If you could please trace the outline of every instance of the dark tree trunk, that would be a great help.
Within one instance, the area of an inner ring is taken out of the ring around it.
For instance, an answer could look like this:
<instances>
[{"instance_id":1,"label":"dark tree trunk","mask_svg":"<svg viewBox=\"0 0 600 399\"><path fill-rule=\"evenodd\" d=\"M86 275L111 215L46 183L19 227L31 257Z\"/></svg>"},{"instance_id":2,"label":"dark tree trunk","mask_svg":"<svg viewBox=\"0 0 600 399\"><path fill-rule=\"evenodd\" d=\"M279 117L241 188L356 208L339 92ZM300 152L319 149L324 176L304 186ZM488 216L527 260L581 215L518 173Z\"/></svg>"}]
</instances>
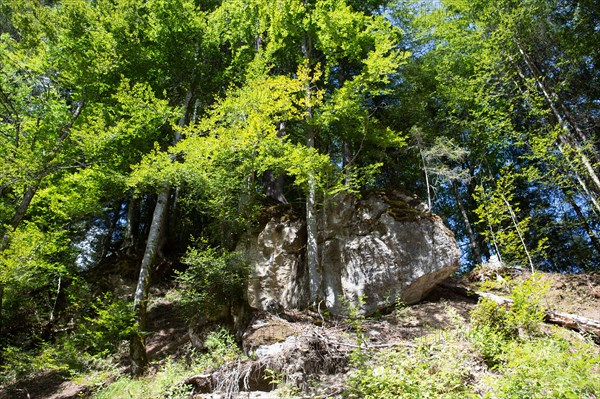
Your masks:
<instances>
[{"instance_id":1,"label":"dark tree trunk","mask_svg":"<svg viewBox=\"0 0 600 399\"><path fill-rule=\"evenodd\" d=\"M574 210L578 217L582 225L586 231L597 253L600 257L600 243L595 233L588 222L587 219L576 202L568 192L568 191L563 189L563 192L569 203Z\"/></svg>"},{"instance_id":2,"label":"dark tree trunk","mask_svg":"<svg viewBox=\"0 0 600 399\"><path fill-rule=\"evenodd\" d=\"M106 236L103 241L102 245L101 252L97 258L97 264L101 262L106 257L110 250L112 246L113 242L113 236L115 232L117 224L119 220L123 202L119 201L114 210L113 216L107 215L107 221L108 231Z\"/></svg>"},{"instance_id":3,"label":"dark tree trunk","mask_svg":"<svg viewBox=\"0 0 600 399\"><path fill-rule=\"evenodd\" d=\"M126 250L128 255L132 255L134 253L137 246L137 238L140 232L140 201L136 198L132 198L128 201L127 210L127 221L122 248L122 249Z\"/></svg>"},{"instance_id":4,"label":"dark tree trunk","mask_svg":"<svg viewBox=\"0 0 600 399\"><path fill-rule=\"evenodd\" d=\"M474 263L478 265L482 263L482 256L477 239L477 238L469 220L467 211L463 202L460 195L456 181L452 181L452 184L456 200L469 238L469 244Z\"/></svg>"},{"instance_id":5,"label":"dark tree trunk","mask_svg":"<svg viewBox=\"0 0 600 399\"><path fill-rule=\"evenodd\" d=\"M265 188L265 194L269 197L283 204L287 204L288 202L284 194L285 182L285 176L281 175L276 177L273 172L269 170L264 175L265 180L264 184ZM285 137L287 133L286 130L286 122L280 122L277 127L277 134L279 138Z\"/></svg>"}]
</instances>

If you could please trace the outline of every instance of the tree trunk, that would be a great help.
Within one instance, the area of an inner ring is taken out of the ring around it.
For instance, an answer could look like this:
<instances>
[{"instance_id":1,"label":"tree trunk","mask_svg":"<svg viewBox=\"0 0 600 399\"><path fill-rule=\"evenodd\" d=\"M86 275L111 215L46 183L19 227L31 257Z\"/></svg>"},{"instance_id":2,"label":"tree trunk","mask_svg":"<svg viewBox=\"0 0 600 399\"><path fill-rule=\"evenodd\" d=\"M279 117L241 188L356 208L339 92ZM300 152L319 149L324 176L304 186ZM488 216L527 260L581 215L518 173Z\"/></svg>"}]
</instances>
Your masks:
<instances>
[{"instance_id":1,"label":"tree trunk","mask_svg":"<svg viewBox=\"0 0 600 399\"><path fill-rule=\"evenodd\" d=\"M140 219L139 210L139 200L135 198L131 198L128 203L127 208L127 223L124 235L122 249L126 250L128 255L132 255L134 253L137 246L137 242L136 238L139 233L139 223Z\"/></svg>"},{"instance_id":2,"label":"tree trunk","mask_svg":"<svg viewBox=\"0 0 600 399\"><path fill-rule=\"evenodd\" d=\"M345 140L342 145L342 163L345 174L344 182L346 186L350 186L351 180L351 165L353 160L352 153L349 143Z\"/></svg>"},{"instance_id":3,"label":"tree trunk","mask_svg":"<svg viewBox=\"0 0 600 399\"><path fill-rule=\"evenodd\" d=\"M284 194L285 182L285 178L283 175L275 176L271 170L270 170L265 173L265 180L264 184L265 188L265 192L268 197L272 198L277 201L284 204L289 204ZM280 139L287 135L286 130L286 122L279 122L277 129L277 135Z\"/></svg>"},{"instance_id":4,"label":"tree trunk","mask_svg":"<svg viewBox=\"0 0 600 399\"><path fill-rule=\"evenodd\" d=\"M569 125L558 109L560 107L567 119L572 120L572 118L565 105L558 101L558 96L554 93L550 92L540 77L541 73L537 67L519 44L517 43L518 49L527 67L533 76L536 85L549 105L551 110L564 132L559 135L559 139L556 144L560 152L564 158L578 183L586 194L587 198L593 205L597 213L600 214L600 204L598 203L597 196L600 192L600 182L596 172L583 150L575 138L569 138L565 133L569 133ZM579 170L571 158L568 148L580 158L579 160L584 166L588 174L593 186L596 186L596 190L590 191L586 182L580 175ZM580 139L585 143L587 142L587 137L581 130L574 121L571 124ZM524 71L517 65L516 68L518 74L524 82L528 81ZM594 153L595 160L598 160L598 154ZM554 103L556 99L558 106Z\"/></svg>"},{"instance_id":5,"label":"tree trunk","mask_svg":"<svg viewBox=\"0 0 600 399\"><path fill-rule=\"evenodd\" d=\"M139 276L134 298L134 313L137 326L136 330L133 334L130 343L131 371L134 376L140 376L146 371L148 363L145 344L146 316L148 296L150 286L151 270L156 259L159 248L160 239L168 209L168 202L170 194L170 185L165 185L159 194L154 211L144 255L141 265Z\"/></svg>"},{"instance_id":6,"label":"tree trunk","mask_svg":"<svg viewBox=\"0 0 600 399\"><path fill-rule=\"evenodd\" d=\"M600 321L588 318L578 315L560 312L554 310L546 309L544 312L544 322L557 325L577 331L592 334L596 342L600 344ZM476 299L485 298L492 301L501 306L510 307L513 303L513 299L486 292L474 291L466 287L452 284L448 284L442 283L443 287L471 299Z\"/></svg>"},{"instance_id":7,"label":"tree trunk","mask_svg":"<svg viewBox=\"0 0 600 399\"><path fill-rule=\"evenodd\" d=\"M566 153L564 147L561 143L558 143L558 148L560 152L563 156L565 160L575 175L575 177L579 185L587 197L587 199L593 206L595 212L600 216L600 204L596 198L596 195L589 189L585 180L581 177L573 163L569 157L569 154Z\"/></svg>"},{"instance_id":8,"label":"tree trunk","mask_svg":"<svg viewBox=\"0 0 600 399\"><path fill-rule=\"evenodd\" d=\"M482 257L475 233L473 229L469 220L467 211L461 198L456 181L453 180L452 183L453 188L456 199L467 233L469 237L469 244L475 265L478 265L482 263Z\"/></svg>"},{"instance_id":9,"label":"tree trunk","mask_svg":"<svg viewBox=\"0 0 600 399\"><path fill-rule=\"evenodd\" d=\"M140 268L140 272L134 298L134 315L137 328L132 335L130 342L130 353L131 369L132 375L139 377L146 371L148 364L147 354L145 344L145 335L148 296L149 292L151 277L151 272L160 249L161 236L166 225L165 222L168 212L168 206L171 190L170 184L165 183L158 195L157 202L153 214L145 250ZM192 103L193 83L186 96L183 110L183 114L179 121L178 125L182 127L188 123L191 112L188 106ZM182 135L180 131L176 131L173 141L173 146L182 139ZM170 158L174 161L174 155Z\"/></svg>"},{"instance_id":10,"label":"tree trunk","mask_svg":"<svg viewBox=\"0 0 600 399\"><path fill-rule=\"evenodd\" d=\"M310 303L314 306L317 302L321 279L318 270L318 252L317 231L316 198L316 185L314 176L309 176L309 189L306 202L307 243L307 262L309 274L310 286ZM308 146L314 145L314 137L311 141L310 134L307 143Z\"/></svg>"},{"instance_id":11,"label":"tree trunk","mask_svg":"<svg viewBox=\"0 0 600 399\"><path fill-rule=\"evenodd\" d=\"M19 206L10 224L10 228L14 231L22 221L26 214L29 206L37 190L37 183L31 185L27 188ZM3 306L4 283L0 281L0 354L2 353L3 347L2 339L3 315ZM0 252L2 252L6 247L8 243L8 238L9 232L8 230L4 232L0 241Z\"/></svg>"},{"instance_id":12,"label":"tree trunk","mask_svg":"<svg viewBox=\"0 0 600 399\"><path fill-rule=\"evenodd\" d=\"M318 253L317 230L316 197L316 182L314 173L309 172L308 181L308 191L306 201L307 246L307 263L309 279L310 305L316 305L319 294L321 277L318 268L319 262ZM310 86L310 82L306 82L305 90L307 121L313 118L312 101L312 90ZM310 66L312 46L310 37L306 34L303 41L302 49L306 65ZM309 148L315 148L315 132L308 123L306 138L306 146ZM308 7L308 3L305 0L305 6Z\"/></svg>"},{"instance_id":13,"label":"tree trunk","mask_svg":"<svg viewBox=\"0 0 600 399\"><path fill-rule=\"evenodd\" d=\"M113 243L113 237L120 215L122 207L122 201L119 200L114 210L112 217L108 214L106 219L108 227L108 232L102 243L101 251L99 255L96 260L96 264L99 264L106 257L110 250Z\"/></svg>"},{"instance_id":14,"label":"tree trunk","mask_svg":"<svg viewBox=\"0 0 600 399\"><path fill-rule=\"evenodd\" d=\"M573 314L566 313L553 310L544 310L544 321L548 323L559 325L559 326L577 331L588 333L593 335L596 342L600 341L600 321ZM475 292L474 294L478 297L486 298L502 306L510 307L513 303L512 299L485 292Z\"/></svg>"},{"instance_id":15,"label":"tree trunk","mask_svg":"<svg viewBox=\"0 0 600 399\"><path fill-rule=\"evenodd\" d=\"M10 226L13 231L17 229L27 212L29 206L37 190L38 182L27 187L20 204L13 217L11 221ZM7 243L9 231L8 230L3 233L2 241L0 243L0 250L4 249Z\"/></svg>"},{"instance_id":16,"label":"tree trunk","mask_svg":"<svg viewBox=\"0 0 600 399\"><path fill-rule=\"evenodd\" d=\"M534 77L536 83L550 107L559 124L565 133L570 133L569 123L565 119L558 109L561 104L557 107L557 95L549 90L543 82L541 78L541 73L525 51L518 43L517 45L518 49L522 56L525 63ZM575 138L568 137L564 133L559 135L559 138L562 143L572 148L578 156L595 188L595 193L600 193L600 179L590 160ZM586 137L576 124L572 124L573 129L579 137ZM562 106L563 110L566 110L566 107Z\"/></svg>"},{"instance_id":17,"label":"tree trunk","mask_svg":"<svg viewBox=\"0 0 600 399\"><path fill-rule=\"evenodd\" d=\"M501 195L502 199L506 205L512 220L513 224L524 249L530 265L531 271L534 274L535 270L533 262L528 249L521 231L518 225L517 219L512 207L504 195Z\"/></svg>"},{"instance_id":18,"label":"tree trunk","mask_svg":"<svg viewBox=\"0 0 600 399\"><path fill-rule=\"evenodd\" d=\"M600 256L600 243L593 230L585 217L585 216L576 202L568 192L567 190L563 189L563 192L569 203L574 210L587 233L598 255Z\"/></svg>"}]
</instances>

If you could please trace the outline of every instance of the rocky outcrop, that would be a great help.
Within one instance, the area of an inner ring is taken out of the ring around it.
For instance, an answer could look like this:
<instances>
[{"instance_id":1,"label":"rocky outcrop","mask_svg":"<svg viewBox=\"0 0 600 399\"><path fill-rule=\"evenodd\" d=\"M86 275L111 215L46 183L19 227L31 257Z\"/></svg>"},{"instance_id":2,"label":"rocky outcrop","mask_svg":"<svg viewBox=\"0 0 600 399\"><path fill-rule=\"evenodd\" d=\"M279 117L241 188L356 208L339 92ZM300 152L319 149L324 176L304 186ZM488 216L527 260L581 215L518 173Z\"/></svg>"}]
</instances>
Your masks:
<instances>
[{"instance_id":1,"label":"rocky outcrop","mask_svg":"<svg viewBox=\"0 0 600 399\"><path fill-rule=\"evenodd\" d=\"M271 311L276 311L283 307L289 309L301 308L307 306L307 275L305 270L304 253L306 241L306 229L304 221L289 213L284 213L283 215L273 216L259 235L250 234L243 238L238 246L238 250L242 250L253 267L248 290L248 301L250 306L256 309Z\"/></svg>"},{"instance_id":2,"label":"rocky outcrop","mask_svg":"<svg viewBox=\"0 0 600 399\"><path fill-rule=\"evenodd\" d=\"M460 251L453 234L444 225L439 217L427 213L422 204L410 197L401 194L389 195L378 193L359 200L349 195L338 196L323 209L319 231L321 291L324 304L333 314L342 314L350 303L359 306L364 313L371 313L400 301L409 304L419 302L437 284L457 269ZM242 242L239 247L251 261L253 269L248 291L249 305L257 309L275 311L282 309L307 307L308 285L304 251L306 240L306 229L303 220L287 213L282 216L273 216L258 235L249 235Z\"/></svg>"}]
</instances>

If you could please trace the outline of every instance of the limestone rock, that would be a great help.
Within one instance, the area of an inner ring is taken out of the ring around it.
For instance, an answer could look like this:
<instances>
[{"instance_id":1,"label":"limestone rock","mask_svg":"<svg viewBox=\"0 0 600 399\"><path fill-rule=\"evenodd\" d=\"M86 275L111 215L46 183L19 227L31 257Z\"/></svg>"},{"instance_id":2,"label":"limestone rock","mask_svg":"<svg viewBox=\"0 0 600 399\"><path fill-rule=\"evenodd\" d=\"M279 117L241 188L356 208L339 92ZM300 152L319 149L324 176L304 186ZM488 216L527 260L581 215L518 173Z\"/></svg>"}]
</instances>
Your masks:
<instances>
[{"instance_id":1,"label":"limestone rock","mask_svg":"<svg viewBox=\"0 0 600 399\"><path fill-rule=\"evenodd\" d=\"M347 194L338 196L324 208L319 227L319 243L321 274L321 294L328 309L335 314L343 313L349 302L360 306L364 313L371 313L400 301L410 305L422 300L435 285L446 278L457 269L460 256L460 250L452 232L446 228L439 217L426 213L423 205L413 198L400 194L388 194L374 193L361 200ZM254 267L248 291L249 305L257 309L271 311L304 307L308 305L308 281L305 260L306 227L303 220L287 215L272 217L260 234L246 237L240 246Z\"/></svg>"},{"instance_id":2,"label":"limestone rock","mask_svg":"<svg viewBox=\"0 0 600 399\"><path fill-rule=\"evenodd\" d=\"M306 229L304 221L287 214L281 216L273 216L258 236L251 234L242 239L237 249L242 251L253 266L252 273L250 277L248 293L248 304L254 308L273 312L283 308L292 309L306 306L305 288L307 282L303 252L306 241Z\"/></svg>"}]
</instances>

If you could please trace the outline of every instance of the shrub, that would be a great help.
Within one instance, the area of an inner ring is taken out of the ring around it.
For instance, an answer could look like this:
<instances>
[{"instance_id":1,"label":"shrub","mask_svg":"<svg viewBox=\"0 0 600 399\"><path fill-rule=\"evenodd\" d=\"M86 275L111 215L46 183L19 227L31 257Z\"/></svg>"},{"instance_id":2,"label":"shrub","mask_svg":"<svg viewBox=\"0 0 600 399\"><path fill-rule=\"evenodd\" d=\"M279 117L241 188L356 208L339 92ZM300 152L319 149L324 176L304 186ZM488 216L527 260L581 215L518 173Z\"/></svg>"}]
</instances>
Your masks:
<instances>
[{"instance_id":1,"label":"shrub","mask_svg":"<svg viewBox=\"0 0 600 399\"><path fill-rule=\"evenodd\" d=\"M469 342L464 338L461 330L451 330L429 335L418 340L415 347L410 346L388 351L380 352L370 363L364 364L348 379L348 389L344 396L351 398L378 399L383 398L420 398L465 399L478 397L470 383L471 377L470 372L471 364Z\"/></svg>"},{"instance_id":2,"label":"shrub","mask_svg":"<svg viewBox=\"0 0 600 399\"><path fill-rule=\"evenodd\" d=\"M219 328L219 329L208 334L204 344L212 361L213 366L216 364L221 364L241 356L241 352L235 341L235 337L230 332L223 328Z\"/></svg>"},{"instance_id":3,"label":"shrub","mask_svg":"<svg viewBox=\"0 0 600 399\"><path fill-rule=\"evenodd\" d=\"M128 376L122 377L100 390L94 397L96 399L142 399L153 398L176 399L186 399L190 397L192 387L180 383L191 374L190 368L181 362L167 361L162 366L151 378L143 378L135 379Z\"/></svg>"},{"instance_id":4,"label":"shrub","mask_svg":"<svg viewBox=\"0 0 600 399\"><path fill-rule=\"evenodd\" d=\"M596 398L600 391L600 354L593 344L580 341L575 341L571 343L564 339L553 336L508 344L503 356L502 361L497 368L498 373L488 378L491 396L506 399L539 399L552 398L577 399Z\"/></svg>"},{"instance_id":5,"label":"shrub","mask_svg":"<svg viewBox=\"0 0 600 399\"><path fill-rule=\"evenodd\" d=\"M80 324L74 338L76 345L81 349L88 352L93 355L105 356L108 353L113 353L117 351L121 342L129 339L135 327L134 316L130 303L123 300L113 298L111 294L106 294L101 298L97 299L92 305L93 315L84 317L84 321Z\"/></svg>"},{"instance_id":6,"label":"shrub","mask_svg":"<svg viewBox=\"0 0 600 399\"><path fill-rule=\"evenodd\" d=\"M495 366L509 342L520 337L525 338L539 333L539 328L544 316L543 308L540 303L548 287L534 275L522 283L515 286L511 294L512 305L508 307L496 303L486 298L482 298L471 314L471 322L472 326L471 339L489 366Z\"/></svg>"},{"instance_id":7,"label":"shrub","mask_svg":"<svg viewBox=\"0 0 600 399\"><path fill-rule=\"evenodd\" d=\"M203 373L241 356L241 352L237 346L233 335L223 328L209 334L205 343L209 353L199 354L191 349L188 356L176 360L168 359L160 364L154 364L156 371L151 377L135 379L128 376L123 376L99 391L94 398L99 399L142 399L151 398L174 399L185 399L190 398L192 387L181 382L188 377L195 374Z\"/></svg>"},{"instance_id":8,"label":"shrub","mask_svg":"<svg viewBox=\"0 0 600 399\"><path fill-rule=\"evenodd\" d=\"M240 254L234 252L220 251L211 247L201 250L195 248L189 249L182 261L190 267L186 270L177 274L176 279L180 300L178 304L190 323L201 317L212 319L227 315L231 305L242 300L246 287L250 267Z\"/></svg>"}]
</instances>

